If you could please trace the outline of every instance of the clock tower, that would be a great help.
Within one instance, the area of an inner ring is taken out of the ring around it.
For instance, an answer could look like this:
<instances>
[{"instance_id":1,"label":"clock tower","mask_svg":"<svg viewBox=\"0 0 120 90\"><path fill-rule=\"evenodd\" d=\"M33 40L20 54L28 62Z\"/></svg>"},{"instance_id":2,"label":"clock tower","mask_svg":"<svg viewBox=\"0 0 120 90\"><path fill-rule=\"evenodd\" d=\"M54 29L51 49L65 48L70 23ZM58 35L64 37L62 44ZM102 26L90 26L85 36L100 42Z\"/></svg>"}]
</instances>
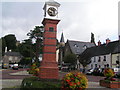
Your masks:
<instances>
[{"instance_id":1,"label":"clock tower","mask_svg":"<svg viewBox=\"0 0 120 90\"><path fill-rule=\"evenodd\" d=\"M43 50L43 54L42 61L40 66L40 70L39 77L43 79L56 79L60 78L57 76L59 75L58 72L58 66L56 60L56 38L57 28L57 24L58 24L60 20L58 18L58 7L61 5L53 0L49 0L47 3L46 1L43 9L44 11L44 18L42 22L42 23L44 26L44 33L43 37L44 37L43 43L44 45Z\"/></svg>"}]
</instances>

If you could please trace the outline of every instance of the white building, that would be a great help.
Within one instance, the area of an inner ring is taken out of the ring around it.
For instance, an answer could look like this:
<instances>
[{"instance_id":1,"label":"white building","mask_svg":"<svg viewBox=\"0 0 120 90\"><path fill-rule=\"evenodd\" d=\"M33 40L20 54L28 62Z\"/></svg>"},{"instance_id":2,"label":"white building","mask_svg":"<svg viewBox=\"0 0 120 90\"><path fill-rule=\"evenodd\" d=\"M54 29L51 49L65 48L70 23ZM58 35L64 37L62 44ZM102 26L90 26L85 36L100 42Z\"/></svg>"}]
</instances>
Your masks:
<instances>
[{"instance_id":1,"label":"white building","mask_svg":"<svg viewBox=\"0 0 120 90\"><path fill-rule=\"evenodd\" d=\"M112 53L115 51L116 47L118 47L120 43L119 44L119 40L111 42L109 41L111 40L107 39L105 44L100 44L102 43L98 42L98 46L96 46L89 48L84 51L82 55L84 55L81 57L87 57L91 59L88 59L89 60L92 62L87 66L88 69L101 68L107 68L105 67L113 68L113 63L115 68L115 65L118 65L114 62L116 62L115 58L117 58L118 54L119 53L115 54L117 53ZM114 56L117 55L116 57ZM86 55L88 56L85 56ZM87 58L86 60L87 61Z\"/></svg>"}]
</instances>

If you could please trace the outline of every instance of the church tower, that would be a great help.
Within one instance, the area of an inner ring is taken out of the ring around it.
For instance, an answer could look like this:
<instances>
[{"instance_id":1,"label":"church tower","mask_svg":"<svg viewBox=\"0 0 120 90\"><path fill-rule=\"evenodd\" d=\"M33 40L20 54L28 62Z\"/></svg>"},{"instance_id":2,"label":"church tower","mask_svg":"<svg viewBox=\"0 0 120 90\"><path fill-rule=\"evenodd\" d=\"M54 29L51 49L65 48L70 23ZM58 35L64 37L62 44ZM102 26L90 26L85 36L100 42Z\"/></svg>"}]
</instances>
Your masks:
<instances>
[{"instance_id":1,"label":"church tower","mask_svg":"<svg viewBox=\"0 0 120 90\"><path fill-rule=\"evenodd\" d=\"M58 24L60 20L58 18L58 7L61 5L53 0L49 0L47 3L46 1L43 9L44 11L44 18L42 22L42 23L44 26L44 36L43 45L44 43L43 52L43 57L40 68L40 72L39 77L43 79L56 79L60 78L58 76L58 66L56 60L56 40L57 28L57 24Z\"/></svg>"},{"instance_id":2,"label":"church tower","mask_svg":"<svg viewBox=\"0 0 120 90\"><path fill-rule=\"evenodd\" d=\"M61 37L59 47L59 65L62 66L63 59L64 55L64 47L65 45L63 33L62 32Z\"/></svg>"}]
</instances>

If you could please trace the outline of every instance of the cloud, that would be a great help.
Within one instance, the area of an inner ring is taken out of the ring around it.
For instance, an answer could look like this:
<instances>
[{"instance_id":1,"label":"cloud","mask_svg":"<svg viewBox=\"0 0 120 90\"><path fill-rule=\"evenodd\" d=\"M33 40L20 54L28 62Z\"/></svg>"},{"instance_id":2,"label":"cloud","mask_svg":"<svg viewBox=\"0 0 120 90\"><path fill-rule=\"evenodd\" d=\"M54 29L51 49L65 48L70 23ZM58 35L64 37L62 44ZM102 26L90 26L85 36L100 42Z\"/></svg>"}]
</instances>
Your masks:
<instances>
[{"instance_id":1,"label":"cloud","mask_svg":"<svg viewBox=\"0 0 120 90\"><path fill-rule=\"evenodd\" d=\"M109 39L114 40L118 39L118 6L117 8L118 1L110 0L102 1L104 0L95 0L97 1L85 2L67 3L68 4L70 5L66 5L66 3L63 3L61 5L62 9L63 7L64 9L62 16L63 16L61 22L65 24L64 25L60 23L61 25L58 27L60 28L62 27L64 34L65 32L64 36L68 39L72 39L86 41L90 41L90 35L92 31L95 35L96 43L99 39L103 42L106 40L104 39L111 38ZM71 5L73 6L70 6Z\"/></svg>"},{"instance_id":2,"label":"cloud","mask_svg":"<svg viewBox=\"0 0 120 90\"><path fill-rule=\"evenodd\" d=\"M61 34L63 30L63 32L66 40L69 39L81 41L90 41L90 35L92 31L95 35L96 42L100 39L101 41L105 41L106 38L110 38L112 40L116 40L118 37L118 2L119 0L77 0L74 1L72 0L69 1L65 0L55 0L59 2L60 2L61 5L59 9L59 17L61 20L58 25L58 28L57 37L59 41L60 39ZM37 0L33 1L35 2L6 2L2 3L2 13L3 23L2 21L3 26L2 30L3 30L2 34L0 34L0 36L3 36L10 33L14 33L18 39L18 40L22 40L28 37L26 35L29 31L29 30L33 29L35 25L41 25L41 21L43 20L43 10L44 2L36 2ZM34 0L30 0L32 1ZM45 0L47 1L49 0Z\"/></svg>"}]
</instances>

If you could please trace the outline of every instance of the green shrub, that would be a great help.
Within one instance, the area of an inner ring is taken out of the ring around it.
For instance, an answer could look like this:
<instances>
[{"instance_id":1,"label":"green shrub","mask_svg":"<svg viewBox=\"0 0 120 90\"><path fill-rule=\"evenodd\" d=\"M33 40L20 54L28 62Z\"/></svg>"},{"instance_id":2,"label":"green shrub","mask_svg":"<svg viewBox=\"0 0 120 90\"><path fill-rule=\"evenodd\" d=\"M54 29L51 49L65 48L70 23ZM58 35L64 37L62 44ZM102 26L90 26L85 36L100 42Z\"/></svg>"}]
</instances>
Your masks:
<instances>
[{"instance_id":1,"label":"green shrub","mask_svg":"<svg viewBox=\"0 0 120 90\"><path fill-rule=\"evenodd\" d=\"M26 78L22 81L21 88L21 89L28 88L60 88L61 86L61 81L59 80L46 80L42 79L44 80L37 78L39 77L29 77L31 78Z\"/></svg>"}]
</instances>

